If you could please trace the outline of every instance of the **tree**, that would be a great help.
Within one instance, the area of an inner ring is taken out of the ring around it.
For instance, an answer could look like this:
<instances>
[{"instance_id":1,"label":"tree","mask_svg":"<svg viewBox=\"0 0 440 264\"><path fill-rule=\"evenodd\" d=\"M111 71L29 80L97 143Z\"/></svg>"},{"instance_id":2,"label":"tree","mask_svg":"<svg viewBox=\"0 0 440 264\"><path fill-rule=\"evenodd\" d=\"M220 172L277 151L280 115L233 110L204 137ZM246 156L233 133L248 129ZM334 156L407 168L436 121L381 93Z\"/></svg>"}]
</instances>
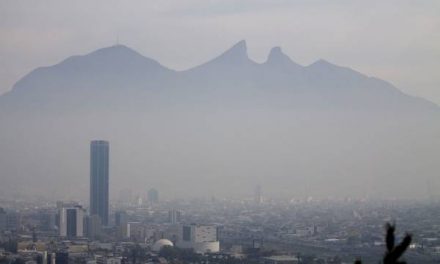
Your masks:
<instances>
[{"instance_id":1,"label":"tree","mask_svg":"<svg viewBox=\"0 0 440 264\"><path fill-rule=\"evenodd\" d=\"M383 260L383 264L406 264L405 260L404 262L399 260L401 256L402 256L409 246L411 242L412 238L410 234L407 233L401 243L396 246L395 245L395 225L388 223L387 222L386 227L386 235L385 239L386 243L386 251ZM356 259L355 264L362 264L361 260L357 260Z\"/></svg>"}]
</instances>

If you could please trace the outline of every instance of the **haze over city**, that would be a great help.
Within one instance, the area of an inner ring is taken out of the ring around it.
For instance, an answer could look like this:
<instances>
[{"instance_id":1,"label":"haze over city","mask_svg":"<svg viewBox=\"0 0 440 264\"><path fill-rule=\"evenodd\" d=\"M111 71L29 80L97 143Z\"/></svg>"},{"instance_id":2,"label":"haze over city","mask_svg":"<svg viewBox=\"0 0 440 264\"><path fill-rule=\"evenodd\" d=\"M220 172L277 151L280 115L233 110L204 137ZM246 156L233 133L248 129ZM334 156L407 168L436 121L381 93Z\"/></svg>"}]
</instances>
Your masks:
<instances>
[{"instance_id":1,"label":"haze over city","mask_svg":"<svg viewBox=\"0 0 440 264\"><path fill-rule=\"evenodd\" d=\"M8 0L0 2L0 264L285 264L440 263L440 54L440 1L246 0L77 1L51 0L34 1Z\"/></svg>"},{"instance_id":2,"label":"haze over city","mask_svg":"<svg viewBox=\"0 0 440 264\"><path fill-rule=\"evenodd\" d=\"M157 186L170 198L195 196L244 197L251 195L255 185L262 184L267 195L275 197L335 197L428 198L438 195L439 107L437 65L438 45L438 3L404 1L384 3L308 2L226 1L175 3L165 1L124 4L118 1L107 4L83 2L67 3L49 2L28 3L4 1L1 13L2 56L0 114L3 129L1 135L2 192L6 193L81 198L88 191L88 143L95 138L111 141L111 198L128 189L138 192Z\"/></svg>"}]
</instances>

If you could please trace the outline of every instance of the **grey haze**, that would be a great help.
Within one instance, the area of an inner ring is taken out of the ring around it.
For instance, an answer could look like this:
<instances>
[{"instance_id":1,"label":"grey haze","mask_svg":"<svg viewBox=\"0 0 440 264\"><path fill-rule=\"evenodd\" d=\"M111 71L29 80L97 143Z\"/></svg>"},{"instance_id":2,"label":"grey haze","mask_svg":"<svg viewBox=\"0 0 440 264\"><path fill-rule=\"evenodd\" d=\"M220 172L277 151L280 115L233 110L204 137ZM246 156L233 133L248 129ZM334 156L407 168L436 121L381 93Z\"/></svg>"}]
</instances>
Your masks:
<instances>
[{"instance_id":1,"label":"grey haze","mask_svg":"<svg viewBox=\"0 0 440 264\"><path fill-rule=\"evenodd\" d=\"M434 193L438 185L440 138L440 107L426 100L406 95L385 81L321 60L305 66L295 63L277 47L272 48L265 63L257 63L248 58L246 42L241 41L219 56L199 66L183 71L175 71L122 45L111 46L80 56L72 56L55 65L36 69L17 82L11 91L0 97L0 121L2 125L0 144L1 189L3 193L39 194L44 196L81 198L88 197L89 140L102 139L111 141L110 176L111 196L115 199L121 190L130 189L143 194L149 187L157 187L167 198L199 196L238 197L251 195L256 184L262 185L267 195L297 197L371 197L424 198Z\"/></svg>"}]
</instances>

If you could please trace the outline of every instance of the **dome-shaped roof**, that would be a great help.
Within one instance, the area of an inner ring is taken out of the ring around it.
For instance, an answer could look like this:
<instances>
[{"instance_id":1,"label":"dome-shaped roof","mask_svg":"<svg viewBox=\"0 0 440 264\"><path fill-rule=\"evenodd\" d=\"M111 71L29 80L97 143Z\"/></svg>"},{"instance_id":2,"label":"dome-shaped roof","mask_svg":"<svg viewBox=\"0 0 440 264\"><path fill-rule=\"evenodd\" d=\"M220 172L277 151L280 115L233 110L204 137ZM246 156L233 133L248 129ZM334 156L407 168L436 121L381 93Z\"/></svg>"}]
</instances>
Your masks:
<instances>
[{"instance_id":1,"label":"dome-shaped roof","mask_svg":"<svg viewBox=\"0 0 440 264\"><path fill-rule=\"evenodd\" d=\"M156 241L153 246L152 249L153 251L158 252L163 248L161 247L168 246L172 246L170 247L174 246L172 242L170 240L166 239L161 239L157 241Z\"/></svg>"}]
</instances>

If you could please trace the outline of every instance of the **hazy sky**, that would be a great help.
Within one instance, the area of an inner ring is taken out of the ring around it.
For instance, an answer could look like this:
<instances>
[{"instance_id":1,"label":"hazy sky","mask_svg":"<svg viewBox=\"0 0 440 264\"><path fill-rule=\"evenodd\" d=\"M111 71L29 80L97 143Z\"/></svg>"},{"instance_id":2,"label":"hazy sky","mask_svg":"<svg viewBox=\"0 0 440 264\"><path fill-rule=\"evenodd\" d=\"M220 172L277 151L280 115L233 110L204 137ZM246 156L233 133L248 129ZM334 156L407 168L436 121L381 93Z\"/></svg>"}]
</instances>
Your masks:
<instances>
[{"instance_id":1,"label":"hazy sky","mask_svg":"<svg viewBox=\"0 0 440 264\"><path fill-rule=\"evenodd\" d=\"M249 56L257 62L263 62L272 46L281 46L285 52L298 63L306 65L320 58L390 81L405 92L426 98L440 104L440 1L417 1L401 0L389 1L289 0L245 0L241 1L223 0L214 1L204 0L157 0L121 1L111 0L39 1L1 0L0 8L0 93L9 90L18 79L36 67L54 64L71 55L84 54L99 48L115 44L116 40L152 58L173 69L186 69L206 61L240 40L247 39Z\"/></svg>"}]
</instances>

